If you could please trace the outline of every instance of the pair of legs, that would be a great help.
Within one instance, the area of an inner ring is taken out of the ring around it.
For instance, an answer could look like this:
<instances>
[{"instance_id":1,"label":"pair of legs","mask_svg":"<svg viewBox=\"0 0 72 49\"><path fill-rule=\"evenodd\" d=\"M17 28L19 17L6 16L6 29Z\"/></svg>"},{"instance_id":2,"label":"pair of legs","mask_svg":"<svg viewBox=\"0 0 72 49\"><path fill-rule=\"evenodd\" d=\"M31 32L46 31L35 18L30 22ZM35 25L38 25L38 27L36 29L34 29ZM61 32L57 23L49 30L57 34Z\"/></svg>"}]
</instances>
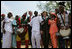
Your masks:
<instances>
[{"instance_id":1,"label":"pair of legs","mask_svg":"<svg viewBox=\"0 0 72 49\"><path fill-rule=\"evenodd\" d=\"M42 49L43 47L43 35L41 33L41 40L40 43Z\"/></svg>"},{"instance_id":2,"label":"pair of legs","mask_svg":"<svg viewBox=\"0 0 72 49\"><path fill-rule=\"evenodd\" d=\"M65 39L64 41L63 37L58 37L58 44L59 42L58 47L61 48L65 48Z\"/></svg>"},{"instance_id":3,"label":"pair of legs","mask_svg":"<svg viewBox=\"0 0 72 49\"><path fill-rule=\"evenodd\" d=\"M31 39L32 43L32 48L40 48L40 42L41 36L39 31L32 31L32 35Z\"/></svg>"},{"instance_id":4,"label":"pair of legs","mask_svg":"<svg viewBox=\"0 0 72 49\"><path fill-rule=\"evenodd\" d=\"M21 48L21 41L17 41L17 48Z\"/></svg>"},{"instance_id":5,"label":"pair of legs","mask_svg":"<svg viewBox=\"0 0 72 49\"><path fill-rule=\"evenodd\" d=\"M25 48L28 48L29 40L25 40Z\"/></svg>"},{"instance_id":6,"label":"pair of legs","mask_svg":"<svg viewBox=\"0 0 72 49\"><path fill-rule=\"evenodd\" d=\"M49 32L45 30L43 32L43 42L44 48L48 48L50 37Z\"/></svg>"},{"instance_id":7,"label":"pair of legs","mask_svg":"<svg viewBox=\"0 0 72 49\"><path fill-rule=\"evenodd\" d=\"M25 48L29 48L28 47L29 40L25 40ZM21 41L17 41L17 48L21 48Z\"/></svg>"},{"instance_id":8,"label":"pair of legs","mask_svg":"<svg viewBox=\"0 0 72 49\"><path fill-rule=\"evenodd\" d=\"M54 34L50 34L51 41L53 46L53 48L57 48L57 38L55 32Z\"/></svg>"},{"instance_id":9,"label":"pair of legs","mask_svg":"<svg viewBox=\"0 0 72 49\"><path fill-rule=\"evenodd\" d=\"M71 43L70 39L67 39L65 40L66 44L66 48L68 48L69 45L70 47L70 41Z\"/></svg>"},{"instance_id":10,"label":"pair of legs","mask_svg":"<svg viewBox=\"0 0 72 49\"><path fill-rule=\"evenodd\" d=\"M59 37L58 41L59 39L58 43L59 41L59 48L65 48L66 45L66 48L68 48L69 42L71 40L67 39L63 39L63 37Z\"/></svg>"},{"instance_id":11,"label":"pair of legs","mask_svg":"<svg viewBox=\"0 0 72 49\"><path fill-rule=\"evenodd\" d=\"M31 31L32 27L29 25L28 24L28 28L29 40L32 47L31 38Z\"/></svg>"},{"instance_id":12,"label":"pair of legs","mask_svg":"<svg viewBox=\"0 0 72 49\"><path fill-rule=\"evenodd\" d=\"M21 38L18 34L16 37L17 48L21 48Z\"/></svg>"},{"instance_id":13,"label":"pair of legs","mask_svg":"<svg viewBox=\"0 0 72 49\"><path fill-rule=\"evenodd\" d=\"M12 48L15 48L16 46L16 34L12 34Z\"/></svg>"},{"instance_id":14,"label":"pair of legs","mask_svg":"<svg viewBox=\"0 0 72 49\"><path fill-rule=\"evenodd\" d=\"M28 48L29 41L29 37L28 30L25 36L25 48Z\"/></svg>"}]
</instances>

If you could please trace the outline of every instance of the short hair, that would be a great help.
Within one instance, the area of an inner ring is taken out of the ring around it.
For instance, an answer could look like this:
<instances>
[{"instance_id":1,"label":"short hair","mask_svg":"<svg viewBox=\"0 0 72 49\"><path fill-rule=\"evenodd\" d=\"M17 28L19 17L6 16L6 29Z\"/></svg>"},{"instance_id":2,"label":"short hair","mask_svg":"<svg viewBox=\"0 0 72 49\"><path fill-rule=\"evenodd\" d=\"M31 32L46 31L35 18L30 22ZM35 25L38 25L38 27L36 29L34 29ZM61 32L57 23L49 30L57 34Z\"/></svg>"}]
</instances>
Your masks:
<instances>
[{"instance_id":1,"label":"short hair","mask_svg":"<svg viewBox=\"0 0 72 49\"><path fill-rule=\"evenodd\" d=\"M16 17L19 17L17 14Z\"/></svg>"},{"instance_id":2,"label":"short hair","mask_svg":"<svg viewBox=\"0 0 72 49\"><path fill-rule=\"evenodd\" d=\"M35 16L37 14L39 13L36 11L34 11Z\"/></svg>"},{"instance_id":3,"label":"short hair","mask_svg":"<svg viewBox=\"0 0 72 49\"><path fill-rule=\"evenodd\" d=\"M13 15L10 11L8 14L9 17L10 15L13 16Z\"/></svg>"}]
</instances>

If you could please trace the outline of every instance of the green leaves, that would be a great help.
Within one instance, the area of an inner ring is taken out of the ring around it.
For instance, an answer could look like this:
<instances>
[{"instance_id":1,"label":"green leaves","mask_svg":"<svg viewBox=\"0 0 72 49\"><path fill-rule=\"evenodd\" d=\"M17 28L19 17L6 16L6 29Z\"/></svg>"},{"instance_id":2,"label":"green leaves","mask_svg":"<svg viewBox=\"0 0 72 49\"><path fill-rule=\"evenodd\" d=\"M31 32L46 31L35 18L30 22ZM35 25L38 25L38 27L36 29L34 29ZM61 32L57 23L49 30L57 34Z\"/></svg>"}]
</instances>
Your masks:
<instances>
[{"instance_id":1,"label":"green leaves","mask_svg":"<svg viewBox=\"0 0 72 49\"><path fill-rule=\"evenodd\" d=\"M39 9L43 11L46 10L47 12L54 11L54 9L59 7L58 3L63 1L47 1L43 3L44 2L39 1L39 4L37 5ZM64 1L66 2L65 5L66 6L65 9L68 10L71 8L71 1Z\"/></svg>"}]
</instances>

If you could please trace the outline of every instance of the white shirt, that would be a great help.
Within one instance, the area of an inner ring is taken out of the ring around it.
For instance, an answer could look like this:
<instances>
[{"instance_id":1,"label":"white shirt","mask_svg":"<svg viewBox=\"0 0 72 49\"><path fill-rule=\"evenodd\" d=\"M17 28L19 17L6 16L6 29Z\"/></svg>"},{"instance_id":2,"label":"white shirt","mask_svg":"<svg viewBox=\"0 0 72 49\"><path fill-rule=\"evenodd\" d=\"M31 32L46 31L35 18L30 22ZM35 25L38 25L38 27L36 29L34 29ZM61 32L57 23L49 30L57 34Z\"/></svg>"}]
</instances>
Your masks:
<instances>
[{"instance_id":1,"label":"white shirt","mask_svg":"<svg viewBox=\"0 0 72 49\"><path fill-rule=\"evenodd\" d=\"M30 25L31 27L32 25L32 31L40 31L40 24L43 20L41 16L36 16L38 17L35 17L31 20Z\"/></svg>"},{"instance_id":2,"label":"white shirt","mask_svg":"<svg viewBox=\"0 0 72 49\"><path fill-rule=\"evenodd\" d=\"M14 20L7 18L9 17L5 17L4 22L5 20L5 25L4 29L7 31L12 33L12 21Z\"/></svg>"}]
</instances>

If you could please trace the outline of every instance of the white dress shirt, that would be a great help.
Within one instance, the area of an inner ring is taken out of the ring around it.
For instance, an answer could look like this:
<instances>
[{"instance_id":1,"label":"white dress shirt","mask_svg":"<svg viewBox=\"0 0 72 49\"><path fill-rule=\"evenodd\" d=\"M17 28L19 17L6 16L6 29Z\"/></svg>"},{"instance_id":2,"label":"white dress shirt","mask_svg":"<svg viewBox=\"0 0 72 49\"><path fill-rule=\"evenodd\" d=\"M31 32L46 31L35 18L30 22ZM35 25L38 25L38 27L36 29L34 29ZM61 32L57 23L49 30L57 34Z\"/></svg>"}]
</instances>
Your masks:
<instances>
[{"instance_id":1,"label":"white dress shirt","mask_svg":"<svg viewBox=\"0 0 72 49\"><path fill-rule=\"evenodd\" d=\"M32 26L32 31L40 31L40 24L43 20L41 16L36 16L38 17L33 17L35 18L31 19L30 26Z\"/></svg>"}]
</instances>

